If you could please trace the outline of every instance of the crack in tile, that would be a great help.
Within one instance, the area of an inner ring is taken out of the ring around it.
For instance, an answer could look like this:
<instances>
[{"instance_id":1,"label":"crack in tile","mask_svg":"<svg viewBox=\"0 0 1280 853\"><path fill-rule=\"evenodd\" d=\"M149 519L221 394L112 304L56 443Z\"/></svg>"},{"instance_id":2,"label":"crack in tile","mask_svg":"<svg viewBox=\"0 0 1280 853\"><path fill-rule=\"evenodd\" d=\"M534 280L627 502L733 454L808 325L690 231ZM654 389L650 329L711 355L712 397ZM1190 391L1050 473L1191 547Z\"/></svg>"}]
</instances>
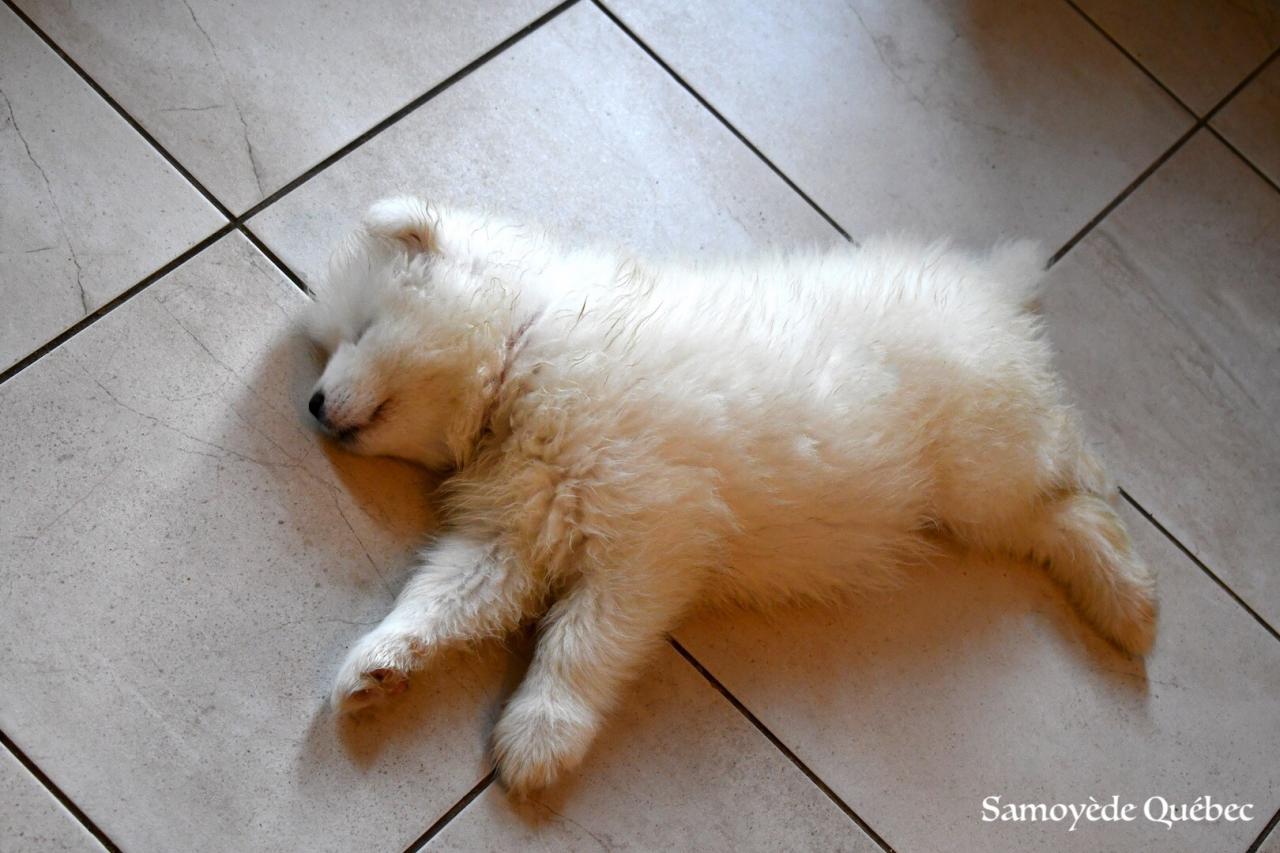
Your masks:
<instances>
[{"instance_id":1,"label":"crack in tile","mask_svg":"<svg viewBox=\"0 0 1280 853\"><path fill-rule=\"evenodd\" d=\"M230 374L238 379L238 373L229 366L210 350L208 346L174 313L169 308L165 299L158 298L153 301L169 316L180 329L189 336L194 343L212 359L214 363Z\"/></svg>"},{"instance_id":2,"label":"crack in tile","mask_svg":"<svg viewBox=\"0 0 1280 853\"><path fill-rule=\"evenodd\" d=\"M83 315L89 314L89 307L85 290L82 279L83 269L73 246L68 238L67 246L72 260L76 270L76 279Z\"/></svg>"},{"instance_id":3,"label":"crack in tile","mask_svg":"<svg viewBox=\"0 0 1280 853\"><path fill-rule=\"evenodd\" d=\"M226 104L213 104L199 107L183 107L163 108L156 111L160 113L189 112L202 112L216 109L225 108Z\"/></svg>"},{"instance_id":4,"label":"crack in tile","mask_svg":"<svg viewBox=\"0 0 1280 853\"><path fill-rule=\"evenodd\" d=\"M208 348L206 344L168 307L167 299L157 296L155 302L214 362L225 371L229 379L234 381L242 388L254 396L259 397L258 389L243 380L239 373L224 362ZM306 469L301 459L288 451L263 430L250 418L241 413L238 408L232 406L231 410L240 422L266 441L284 457L292 462L296 468L316 481L329 485L322 479Z\"/></svg>"},{"instance_id":5,"label":"crack in tile","mask_svg":"<svg viewBox=\"0 0 1280 853\"><path fill-rule=\"evenodd\" d=\"M200 22L189 2L183 0L183 4L186 8L194 24L205 40L211 52L223 81L226 92L238 117L247 154L260 197L266 195L260 169L255 150L250 138L249 128L218 50L209 34ZM176 108L172 112L183 109Z\"/></svg>"},{"instance_id":6,"label":"crack in tile","mask_svg":"<svg viewBox=\"0 0 1280 853\"><path fill-rule=\"evenodd\" d=\"M910 99L925 110L940 109L946 116L955 122L1000 136L1035 143L1040 141L1031 134L1018 132L971 117L967 106L955 103L936 105L931 104L930 89L944 67L944 63L932 63L930 81L918 91L916 85L906 78L886 49L886 45L893 46L894 42L890 34L877 35L866 22L855 3L849 2L848 7L869 39L880 63L895 82L901 86ZM952 26L952 36L948 45L962 39L963 35Z\"/></svg>"},{"instance_id":7,"label":"crack in tile","mask_svg":"<svg viewBox=\"0 0 1280 853\"><path fill-rule=\"evenodd\" d=\"M1185 687L1178 681L1172 678L1166 679L1158 679L1152 678L1148 675L1131 671L1112 668L1104 668L1102 671L1122 677L1139 684L1148 684L1168 687L1181 690Z\"/></svg>"},{"instance_id":8,"label":"crack in tile","mask_svg":"<svg viewBox=\"0 0 1280 853\"><path fill-rule=\"evenodd\" d=\"M355 530L344 510L342 509L337 489L328 484L330 495L336 510L362 550L366 558L381 582L385 590L394 597L395 593L377 564L373 559L363 540Z\"/></svg>"},{"instance_id":9,"label":"crack in tile","mask_svg":"<svg viewBox=\"0 0 1280 853\"><path fill-rule=\"evenodd\" d=\"M1015 139L1033 143L1040 142L1033 134L1019 132L974 118L964 112L962 108L953 105L943 108L948 116L955 122L989 132L1001 137Z\"/></svg>"},{"instance_id":10,"label":"crack in tile","mask_svg":"<svg viewBox=\"0 0 1280 853\"><path fill-rule=\"evenodd\" d=\"M1174 358L1184 376L1188 377L1190 385L1212 405L1233 408L1234 403L1215 399L1207 393L1202 382L1196 381L1186 362L1192 363L1203 378L1216 387L1220 385L1213 379L1219 372L1229 380L1229 384L1258 411L1266 411L1231 366L1227 357L1220 357L1217 349L1197 326L1171 305L1143 268L1131 258L1120 241L1105 228L1095 229L1096 255L1108 266L1123 276L1126 287L1123 292L1111 286L1122 299L1135 292L1176 331L1193 345L1192 350L1176 349L1175 354L1181 352L1189 357L1185 359ZM1201 354L1201 359L1190 358Z\"/></svg>"},{"instance_id":11,"label":"crack in tile","mask_svg":"<svg viewBox=\"0 0 1280 853\"><path fill-rule=\"evenodd\" d=\"M39 539L63 518L86 501L120 469L126 460L122 458L101 478L82 495L61 511L55 517L28 536L16 537L29 541L35 541Z\"/></svg>"},{"instance_id":12,"label":"crack in tile","mask_svg":"<svg viewBox=\"0 0 1280 853\"><path fill-rule=\"evenodd\" d=\"M258 637L300 624L320 625L325 624L341 624L356 627L371 627L379 624L379 620L364 621L347 619L333 616L310 616L292 619L260 629L247 636L251 638Z\"/></svg>"},{"instance_id":13,"label":"crack in tile","mask_svg":"<svg viewBox=\"0 0 1280 853\"><path fill-rule=\"evenodd\" d=\"M860 27L871 41L874 50L881 64L895 81L905 90L910 99L925 109L929 108L922 94L916 92L914 87L900 72L894 63L886 54L882 40L888 37L878 35L869 27L855 3L849 2L847 8L852 12Z\"/></svg>"},{"instance_id":14,"label":"crack in tile","mask_svg":"<svg viewBox=\"0 0 1280 853\"><path fill-rule=\"evenodd\" d=\"M277 442L251 419L247 417L236 408L232 406L232 411L236 416L238 420L248 428L266 441L286 458L297 464L301 467L303 463L302 459L290 453L281 445Z\"/></svg>"},{"instance_id":15,"label":"crack in tile","mask_svg":"<svg viewBox=\"0 0 1280 853\"><path fill-rule=\"evenodd\" d=\"M40 174L50 201L58 218L60 230L76 271L76 279L83 316L90 312L87 296L82 279L83 269L68 231L65 219L47 174L33 154L29 145L14 114L11 103L6 94L0 89L0 97L3 101L9 121L23 146L28 159Z\"/></svg>"},{"instance_id":16,"label":"crack in tile","mask_svg":"<svg viewBox=\"0 0 1280 853\"><path fill-rule=\"evenodd\" d=\"M103 383L90 373L87 367L76 358L75 363L86 376L92 382L118 406L167 431L174 433L200 445L214 449L251 464L268 467L305 470L297 463L282 463L249 456L231 448L192 435L154 416L141 411L123 402ZM184 448L174 448L181 452L209 456Z\"/></svg>"},{"instance_id":17,"label":"crack in tile","mask_svg":"<svg viewBox=\"0 0 1280 853\"><path fill-rule=\"evenodd\" d=\"M108 657L100 653L96 658L118 691L125 696L133 698L156 724L174 747L180 750L188 761L196 765L207 760L199 751L191 747L186 736L163 711L154 704L145 691L145 686L134 681L118 672Z\"/></svg>"},{"instance_id":18,"label":"crack in tile","mask_svg":"<svg viewBox=\"0 0 1280 853\"><path fill-rule=\"evenodd\" d=\"M600 845L601 849L608 851L616 849L617 845L609 835L602 837L589 829L582 824L553 809L544 803L535 801L534 805L553 816L555 823L570 824L584 832Z\"/></svg>"}]
</instances>

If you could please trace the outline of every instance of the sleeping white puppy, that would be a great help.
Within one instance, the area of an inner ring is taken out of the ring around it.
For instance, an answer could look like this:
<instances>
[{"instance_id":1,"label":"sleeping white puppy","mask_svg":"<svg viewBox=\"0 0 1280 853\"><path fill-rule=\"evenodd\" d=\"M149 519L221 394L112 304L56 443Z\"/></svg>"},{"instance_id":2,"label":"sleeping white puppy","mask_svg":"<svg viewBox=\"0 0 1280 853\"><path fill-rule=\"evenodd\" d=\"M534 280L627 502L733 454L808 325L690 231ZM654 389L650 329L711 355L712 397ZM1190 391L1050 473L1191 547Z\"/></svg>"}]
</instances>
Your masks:
<instances>
[{"instance_id":1,"label":"sleeping white puppy","mask_svg":"<svg viewBox=\"0 0 1280 853\"><path fill-rule=\"evenodd\" d=\"M321 425L354 452L395 456L455 472L444 487L445 528L421 554L421 564L390 614L352 648L336 680L332 704L350 711L401 689L445 645L508 632L533 615L541 619L534 661L496 726L493 744L502 780L516 792L544 786L580 760L623 687L693 603L829 599L889 585L946 537L972 548L1030 558L1045 566L1095 628L1128 653L1145 654L1155 638L1154 582L1109 503L1114 492L1087 446L1051 366L1040 323L1028 310L1042 267L1033 245L1011 244L984 255L894 241L715 264L651 263L617 252L565 248L540 231L404 197L375 204L361 229L340 249L308 318L308 330L329 356L309 407Z\"/></svg>"}]
</instances>

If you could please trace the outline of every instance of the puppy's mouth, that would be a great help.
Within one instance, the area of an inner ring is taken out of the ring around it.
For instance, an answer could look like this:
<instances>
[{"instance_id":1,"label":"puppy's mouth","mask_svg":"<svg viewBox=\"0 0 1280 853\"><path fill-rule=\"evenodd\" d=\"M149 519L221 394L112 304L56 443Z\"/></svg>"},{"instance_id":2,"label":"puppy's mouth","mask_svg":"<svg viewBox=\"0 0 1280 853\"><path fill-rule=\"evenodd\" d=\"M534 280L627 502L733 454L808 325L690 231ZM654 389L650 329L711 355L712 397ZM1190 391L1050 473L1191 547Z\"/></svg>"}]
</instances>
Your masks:
<instances>
[{"instance_id":1,"label":"puppy's mouth","mask_svg":"<svg viewBox=\"0 0 1280 853\"><path fill-rule=\"evenodd\" d=\"M367 420L362 424L337 429L333 431L335 438L343 444L353 444L358 439L362 432L377 424L385 414L389 401L384 399L375 409Z\"/></svg>"}]
</instances>

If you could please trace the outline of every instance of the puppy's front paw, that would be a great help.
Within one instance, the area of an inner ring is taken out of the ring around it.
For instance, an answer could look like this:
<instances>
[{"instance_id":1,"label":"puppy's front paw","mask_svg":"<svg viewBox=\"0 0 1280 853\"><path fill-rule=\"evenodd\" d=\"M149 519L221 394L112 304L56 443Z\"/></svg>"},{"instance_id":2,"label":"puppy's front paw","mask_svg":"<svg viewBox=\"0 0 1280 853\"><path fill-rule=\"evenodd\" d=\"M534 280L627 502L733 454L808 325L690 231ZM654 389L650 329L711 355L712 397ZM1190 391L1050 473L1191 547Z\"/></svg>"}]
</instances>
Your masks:
<instances>
[{"instance_id":1,"label":"puppy's front paw","mask_svg":"<svg viewBox=\"0 0 1280 853\"><path fill-rule=\"evenodd\" d=\"M413 667L415 656L409 638L378 629L364 636L349 652L338 673L330 700L332 708L341 713L350 713L372 705L390 695L401 693L406 689L409 675Z\"/></svg>"},{"instance_id":2,"label":"puppy's front paw","mask_svg":"<svg viewBox=\"0 0 1280 853\"><path fill-rule=\"evenodd\" d=\"M597 725L594 715L575 702L552 702L526 697L518 697L510 703L496 726L494 734L494 750L500 778L508 790L518 796L549 786L565 772L576 766L585 754L594 735Z\"/></svg>"}]
</instances>

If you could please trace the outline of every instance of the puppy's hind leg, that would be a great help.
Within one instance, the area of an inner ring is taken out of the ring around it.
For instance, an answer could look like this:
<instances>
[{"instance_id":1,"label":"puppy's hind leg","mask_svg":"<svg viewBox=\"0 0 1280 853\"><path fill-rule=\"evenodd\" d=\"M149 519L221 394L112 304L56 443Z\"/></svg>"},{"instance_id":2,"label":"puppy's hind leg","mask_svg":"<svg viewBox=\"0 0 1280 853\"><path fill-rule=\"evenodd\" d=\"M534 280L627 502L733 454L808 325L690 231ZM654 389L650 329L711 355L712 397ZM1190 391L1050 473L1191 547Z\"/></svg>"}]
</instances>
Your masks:
<instances>
[{"instance_id":1,"label":"puppy's hind leg","mask_svg":"<svg viewBox=\"0 0 1280 853\"><path fill-rule=\"evenodd\" d=\"M339 671L331 696L332 707L343 712L355 711L404 688L411 672L434 650L448 644L503 633L516 627L530 603L532 584L527 574L502 553L495 540L448 532L424 550L421 567L405 587L391 613L352 647Z\"/></svg>"},{"instance_id":2,"label":"puppy's hind leg","mask_svg":"<svg viewBox=\"0 0 1280 853\"><path fill-rule=\"evenodd\" d=\"M1157 610L1154 576L1134 551L1122 521L1109 504L1099 495L1082 492L1070 492L1047 499L1019 538L1023 552L1044 563L1050 575L1063 586L1079 612L1106 637L1126 652L1142 655L1149 651L1154 641Z\"/></svg>"}]
</instances>

